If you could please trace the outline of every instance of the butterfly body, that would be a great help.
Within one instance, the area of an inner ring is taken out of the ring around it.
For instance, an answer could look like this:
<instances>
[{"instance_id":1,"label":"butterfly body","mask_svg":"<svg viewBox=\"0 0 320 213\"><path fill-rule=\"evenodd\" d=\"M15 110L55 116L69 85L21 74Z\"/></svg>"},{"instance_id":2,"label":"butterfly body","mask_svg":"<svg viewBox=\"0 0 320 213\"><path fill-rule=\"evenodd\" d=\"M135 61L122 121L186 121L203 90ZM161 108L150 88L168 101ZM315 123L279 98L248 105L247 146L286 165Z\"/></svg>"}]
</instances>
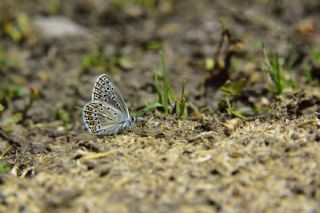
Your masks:
<instances>
[{"instance_id":1,"label":"butterfly body","mask_svg":"<svg viewBox=\"0 0 320 213\"><path fill-rule=\"evenodd\" d=\"M88 103L83 107L83 111L82 115L86 127L91 134L102 136L103 135L114 135L122 132L126 130L134 127L135 118L129 114L127 107L122 97L120 92L111 80L106 74L101 74L97 79L94 86L92 94L92 101Z\"/></svg>"}]
</instances>

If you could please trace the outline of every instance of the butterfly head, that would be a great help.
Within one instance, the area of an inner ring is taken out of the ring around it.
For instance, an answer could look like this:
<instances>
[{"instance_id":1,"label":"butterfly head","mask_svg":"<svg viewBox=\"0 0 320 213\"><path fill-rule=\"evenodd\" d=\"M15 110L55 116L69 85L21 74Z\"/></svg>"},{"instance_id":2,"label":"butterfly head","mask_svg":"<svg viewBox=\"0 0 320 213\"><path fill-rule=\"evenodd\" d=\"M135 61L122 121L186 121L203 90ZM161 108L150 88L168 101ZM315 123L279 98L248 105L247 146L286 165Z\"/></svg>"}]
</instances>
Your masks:
<instances>
[{"instance_id":1,"label":"butterfly head","mask_svg":"<svg viewBox=\"0 0 320 213\"><path fill-rule=\"evenodd\" d=\"M135 125L136 117L130 115L128 124L128 128L133 128Z\"/></svg>"}]
</instances>

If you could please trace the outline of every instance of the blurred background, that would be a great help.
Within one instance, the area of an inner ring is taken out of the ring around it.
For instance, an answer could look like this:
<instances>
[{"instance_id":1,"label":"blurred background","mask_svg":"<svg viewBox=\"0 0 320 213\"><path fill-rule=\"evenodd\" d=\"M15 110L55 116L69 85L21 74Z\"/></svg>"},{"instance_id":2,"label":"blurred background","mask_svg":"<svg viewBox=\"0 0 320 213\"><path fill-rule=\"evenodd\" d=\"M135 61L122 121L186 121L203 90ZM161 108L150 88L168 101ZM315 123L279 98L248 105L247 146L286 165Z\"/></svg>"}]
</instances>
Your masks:
<instances>
[{"instance_id":1,"label":"blurred background","mask_svg":"<svg viewBox=\"0 0 320 213\"><path fill-rule=\"evenodd\" d=\"M0 64L1 82L0 93L1 125L9 131L12 125L18 124L29 125L44 125L52 122L74 130L82 128L81 117L82 106L90 100L94 77L102 73L107 73L113 78L120 89L131 111L137 111L158 99L157 90L153 73L161 73L159 50L164 51L164 57L167 65L169 82L178 97L185 81L184 95L188 103L187 108L188 113L230 113L230 103L234 111L233 116L257 115L267 112L273 97L285 89L292 90L298 87L303 88L316 82L319 77L319 38L320 2L316 0L279 1L267 0L228 1L212 0L191 1L167 0L70 0L26 1L9 0L0 2ZM283 88L269 89L274 86L266 65L266 58L273 64L277 59L285 70L284 78L287 83ZM266 50L263 56L263 43Z\"/></svg>"}]
</instances>

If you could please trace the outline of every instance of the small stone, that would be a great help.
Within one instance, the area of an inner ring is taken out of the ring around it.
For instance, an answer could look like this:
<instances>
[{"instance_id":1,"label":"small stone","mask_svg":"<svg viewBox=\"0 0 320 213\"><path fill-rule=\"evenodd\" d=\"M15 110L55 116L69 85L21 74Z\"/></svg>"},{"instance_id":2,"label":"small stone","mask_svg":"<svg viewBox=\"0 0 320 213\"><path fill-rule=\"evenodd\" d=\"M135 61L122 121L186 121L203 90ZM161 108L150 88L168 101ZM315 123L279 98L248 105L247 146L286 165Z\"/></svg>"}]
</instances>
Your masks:
<instances>
[{"instance_id":1,"label":"small stone","mask_svg":"<svg viewBox=\"0 0 320 213\"><path fill-rule=\"evenodd\" d=\"M35 27L38 32L43 36L47 38L61 38L67 36L82 36L86 34L86 30L82 27L76 23L71 20L61 16L58 16L54 17L36 17L32 20Z\"/></svg>"},{"instance_id":2,"label":"small stone","mask_svg":"<svg viewBox=\"0 0 320 213\"><path fill-rule=\"evenodd\" d=\"M232 119L223 124L225 125L224 126L227 128L228 132L229 133L231 134L233 132L242 125L243 125L243 121L239 118L236 118Z\"/></svg>"}]
</instances>

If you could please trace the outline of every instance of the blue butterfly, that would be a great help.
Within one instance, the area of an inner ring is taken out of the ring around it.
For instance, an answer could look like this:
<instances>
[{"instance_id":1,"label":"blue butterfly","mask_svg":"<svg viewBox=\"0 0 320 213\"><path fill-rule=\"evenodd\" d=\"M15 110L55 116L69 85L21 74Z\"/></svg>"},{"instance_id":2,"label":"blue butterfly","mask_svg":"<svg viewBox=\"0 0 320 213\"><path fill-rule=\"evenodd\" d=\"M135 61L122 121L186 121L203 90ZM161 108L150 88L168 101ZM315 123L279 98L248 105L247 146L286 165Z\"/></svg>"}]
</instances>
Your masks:
<instances>
[{"instance_id":1,"label":"blue butterfly","mask_svg":"<svg viewBox=\"0 0 320 213\"><path fill-rule=\"evenodd\" d=\"M124 131L127 129L130 129L134 127L135 117L131 116L119 90L112 81L106 74L101 74L97 79L94 86L92 93L92 100L86 104L83 108L83 112L82 114L83 120L88 131L92 134L100 136L107 135L115 135Z\"/></svg>"}]
</instances>

